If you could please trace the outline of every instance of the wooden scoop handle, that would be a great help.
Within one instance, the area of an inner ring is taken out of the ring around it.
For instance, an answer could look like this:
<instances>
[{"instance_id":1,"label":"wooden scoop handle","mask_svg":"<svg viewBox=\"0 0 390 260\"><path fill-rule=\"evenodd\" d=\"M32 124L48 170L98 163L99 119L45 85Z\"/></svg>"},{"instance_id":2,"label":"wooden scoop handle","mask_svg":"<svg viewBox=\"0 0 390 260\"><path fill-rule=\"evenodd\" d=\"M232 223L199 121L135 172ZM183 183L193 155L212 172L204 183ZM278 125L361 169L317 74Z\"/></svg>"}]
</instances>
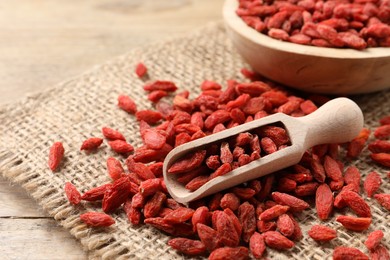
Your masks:
<instances>
[{"instance_id":1,"label":"wooden scoop handle","mask_svg":"<svg viewBox=\"0 0 390 260\"><path fill-rule=\"evenodd\" d=\"M309 148L317 144L332 143L342 143L350 141L359 134L363 126L363 115L361 110L357 104L348 98L336 98L326 103L313 113L301 118L296 118L308 127L305 144L305 148Z\"/></svg>"}]
</instances>

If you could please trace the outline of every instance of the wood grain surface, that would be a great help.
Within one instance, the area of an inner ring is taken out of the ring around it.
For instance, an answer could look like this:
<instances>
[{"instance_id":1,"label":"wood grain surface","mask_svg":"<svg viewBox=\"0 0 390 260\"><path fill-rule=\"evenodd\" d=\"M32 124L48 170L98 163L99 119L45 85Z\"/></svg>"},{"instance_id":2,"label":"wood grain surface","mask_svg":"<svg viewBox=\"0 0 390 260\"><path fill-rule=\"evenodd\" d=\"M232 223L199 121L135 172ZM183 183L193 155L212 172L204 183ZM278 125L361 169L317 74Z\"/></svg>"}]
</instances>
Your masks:
<instances>
[{"instance_id":1,"label":"wood grain surface","mask_svg":"<svg viewBox=\"0 0 390 260\"><path fill-rule=\"evenodd\" d=\"M0 2L0 104L11 103L31 93L39 92L58 83L81 74L95 65L127 52L135 47L185 34L212 21L221 20L222 0L171 0L167 1L145 0L87 0L83 1L47 0L15 0ZM0 259L87 259L87 255L75 239L44 212L40 210L40 206L26 194L22 188L12 185L0 176Z\"/></svg>"}]
</instances>

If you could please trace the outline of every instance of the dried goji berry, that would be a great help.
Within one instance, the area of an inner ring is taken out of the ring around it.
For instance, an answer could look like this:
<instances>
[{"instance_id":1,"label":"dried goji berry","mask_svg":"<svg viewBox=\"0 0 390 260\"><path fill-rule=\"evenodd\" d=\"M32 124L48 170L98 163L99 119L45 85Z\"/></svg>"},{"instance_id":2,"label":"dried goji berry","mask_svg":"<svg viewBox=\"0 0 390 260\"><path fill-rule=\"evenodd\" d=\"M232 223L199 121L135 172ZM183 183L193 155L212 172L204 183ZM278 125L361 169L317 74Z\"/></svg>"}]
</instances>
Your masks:
<instances>
[{"instance_id":1,"label":"dried goji berry","mask_svg":"<svg viewBox=\"0 0 390 260\"><path fill-rule=\"evenodd\" d=\"M157 131L156 130L148 129L147 129L143 132L142 137L143 141L145 145L152 149L161 149L164 145L166 142L166 136L165 136Z\"/></svg>"},{"instance_id":2,"label":"dried goji berry","mask_svg":"<svg viewBox=\"0 0 390 260\"><path fill-rule=\"evenodd\" d=\"M166 195L163 193L159 191L158 191L147 201L144 207L144 210L143 210L145 218L151 218L157 216L162 207L166 200ZM170 223L169 222L165 220L166 223Z\"/></svg>"},{"instance_id":3,"label":"dried goji berry","mask_svg":"<svg viewBox=\"0 0 390 260\"><path fill-rule=\"evenodd\" d=\"M131 183L127 177L122 177L114 181L113 185L105 191L102 203L102 207L103 211L107 213L110 212L114 211L116 209L125 202L127 198L131 191Z\"/></svg>"},{"instance_id":4,"label":"dried goji berry","mask_svg":"<svg viewBox=\"0 0 390 260\"><path fill-rule=\"evenodd\" d=\"M286 214L283 214L279 216L276 223L277 224L277 228L281 234L287 237L290 237L294 232L294 224L290 217Z\"/></svg>"},{"instance_id":5,"label":"dried goji berry","mask_svg":"<svg viewBox=\"0 0 390 260\"><path fill-rule=\"evenodd\" d=\"M178 251L187 255L199 255L203 254L206 250L206 248L202 242L197 240L194 240L186 238L173 238L168 241L168 245L170 246L174 249Z\"/></svg>"},{"instance_id":6,"label":"dried goji berry","mask_svg":"<svg viewBox=\"0 0 390 260\"><path fill-rule=\"evenodd\" d=\"M382 182L381 176L376 172L370 172L366 177L366 178L364 182L364 189L368 197L372 197L378 190L379 189Z\"/></svg>"},{"instance_id":7,"label":"dried goji berry","mask_svg":"<svg viewBox=\"0 0 390 260\"><path fill-rule=\"evenodd\" d=\"M113 225L115 222L115 220L110 216L106 214L97 212L86 212L88 213L81 214L80 217L81 220L88 225L94 227L107 227Z\"/></svg>"},{"instance_id":8,"label":"dried goji berry","mask_svg":"<svg viewBox=\"0 0 390 260\"><path fill-rule=\"evenodd\" d=\"M119 160L116 159L112 157L109 157L106 162L107 166L108 173L111 178L111 179L116 180L120 178L125 172Z\"/></svg>"},{"instance_id":9,"label":"dried goji berry","mask_svg":"<svg viewBox=\"0 0 390 260\"><path fill-rule=\"evenodd\" d=\"M380 193L382 194L375 194L374 197L378 202L381 205L385 208L390 211L390 194Z\"/></svg>"},{"instance_id":10,"label":"dried goji berry","mask_svg":"<svg viewBox=\"0 0 390 260\"><path fill-rule=\"evenodd\" d=\"M204 161L206 154L206 150L202 150L189 154L178 160L171 165L168 170L168 173L173 174L177 174L190 171L200 166L203 161Z\"/></svg>"},{"instance_id":11,"label":"dried goji berry","mask_svg":"<svg viewBox=\"0 0 390 260\"><path fill-rule=\"evenodd\" d=\"M49 158L48 162L49 168L53 171L55 171L58 167L60 164L62 160L64 155L64 151L65 151L62 143L60 142L55 142L51 147L49 153Z\"/></svg>"},{"instance_id":12,"label":"dried goji berry","mask_svg":"<svg viewBox=\"0 0 390 260\"><path fill-rule=\"evenodd\" d=\"M355 138L350 142L349 142L347 150L347 156L351 158L356 158L361 152L364 147L366 142L368 139L370 134L370 130L365 128L364 127L356 138Z\"/></svg>"},{"instance_id":13,"label":"dried goji berry","mask_svg":"<svg viewBox=\"0 0 390 260\"><path fill-rule=\"evenodd\" d=\"M72 183L68 182L66 182L64 187L65 193L68 199L71 204L76 205L80 203L81 199L81 195L79 191L77 189Z\"/></svg>"},{"instance_id":14,"label":"dried goji berry","mask_svg":"<svg viewBox=\"0 0 390 260\"><path fill-rule=\"evenodd\" d=\"M317 182L310 182L306 183L296 186L296 189L294 190L295 194L296 195L300 197L306 196L310 196L315 194L317 189L319 185Z\"/></svg>"},{"instance_id":15,"label":"dried goji berry","mask_svg":"<svg viewBox=\"0 0 390 260\"><path fill-rule=\"evenodd\" d=\"M295 182L294 180L287 178L283 177L278 180L277 188L276 189L280 192L291 192L296 190L297 186L296 180Z\"/></svg>"},{"instance_id":16,"label":"dried goji berry","mask_svg":"<svg viewBox=\"0 0 390 260\"><path fill-rule=\"evenodd\" d=\"M356 193L355 192L346 190L342 195L343 200L347 205L349 207L359 216L362 217L371 217L371 211L369 205L365 202L363 198L361 197Z\"/></svg>"},{"instance_id":17,"label":"dried goji berry","mask_svg":"<svg viewBox=\"0 0 390 260\"><path fill-rule=\"evenodd\" d=\"M209 176L210 179L217 178L215 177L221 176L226 174L232 170L230 163L223 163L220 167Z\"/></svg>"},{"instance_id":18,"label":"dried goji berry","mask_svg":"<svg viewBox=\"0 0 390 260\"><path fill-rule=\"evenodd\" d=\"M269 221L280 216L281 215L287 212L290 208L289 206L277 205L276 205L272 207L268 209L267 209L260 214L259 219L259 220L268 221Z\"/></svg>"},{"instance_id":19,"label":"dried goji berry","mask_svg":"<svg viewBox=\"0 0 390 260\"><path fill-rule=\"evenodd\" d=\"M386 167L390 167L390 153L372 153L371 155L371 159L376 162Z\"/></svg>"},{"instance_id":20,"label":"dried goji berry","mask_svg":"<svg viewBox=\"0 0 390 260\"><path fill-rule=\"evenodd\" d=\"M230 114L228 111L224 110L216 110L218 111L214 111L211 115L208 116L204 122L204 125L206 129L210 129L214 128L217 124L224 123L230 120Z\"/></svg>"},{"instance_id":21,"label":"dried goji berry","mask_svg":"<svg viewBox=\"0 0 390 260\"><path fill-rule=\"evenodd\" d=\"M108 127L103 127L102 130L102 132L105 138L112 140L121 140L126 141L125 137L118 131Z\"/></svg>"},{"instance_id":22,"label":"dried goji berry","mask_svg":"<svg viewBox=\"0 0 390 260\"><path fill-rule=\"evenodd\" d=\"M386 125L390 124L390 115L389 115L382 117L379 121L380 124L382 125Z\"/></svg>"},{"instance_id":23,"label":"dried goji berry","mask_svg":"<svg viewBox=\"0 0 390 260\"><path fill-rule=\"evenodd\" d=\"M322 183L325 181L326 175L325 170L323 166L320 161L320 159L317 155L313 154L312 157L311 163L310 165L312 170L313 176L318 182Z\"/></svg>"},{"instance_id":24,"label":"dried goji berry","mask_svg":"<svg viewBox=\"0 0 390 260\"><path fill-rule=\"evenodd\" d=\"M314 240L324 242L329 241L337 237L337 231L329 227L321 225L315 225L311 227L312 228L308 231L308 235Z\"/></svg>"},{"instance_id":25,"label":"dried goji berry","mask_svg":"<svg viewBox=\"0 0 390 260\"><path fill-rule=\"evenodd\" d=\"M162 189L161 182L160 178L151 178L141 182L139 188L139 192L142 196L146 197L154 194L158 191Z\"/></svg>"},{"instance_id":26,"label":"dried goji berry","mask_svg":"<svg viewBox=\"0 0 390 260\"><path fill-rule=\"evenodd\" d=\"M390 153L390 141L382 140L376 140L368 144L368 150L373 153Z\"/></svg>"},{"instance_id":27,"label":"dried goji berry","mask_svg":"<svg viewBox=\"0 0 390 260\"><path fill-rule=\"evenodd\" d=\"M125 141L121 140L115 140L113 141L109 141L108 143L113 151L114 151L121 154L126 154L131 152L134 151L134 147L130 144Z\"/></svg>"},{"instance_id":28,"label":"dried goji berry","mask_svg":"<svg viewBox=\"0 0 390 260\"><path fill-rule=\"evenodd\" d=\"M127 113L134 114L137 112L137 107L135 103L129 96L125 95L119 95L118 98L118 107L127 112Z\"/></svg>"},{"instance_id":29,"label":"dried goji berry","mask_svg":"<svg viewBox=\"0 0 390 260\"><path fill-rule=\"evenodd\" d=\"M82 143L80 150L92 150L96 149L102 144L103 140L103 139L95 137L90 137L92 138L89 138Z\"/></svg>"},{"instance_id":30,"label":"dried goji berry","mask_svg":"<svg viewBox=\"0 0 390 260\"><path fill-rule=\"evenodd\" d=\"M234 247L239 245L240 238L236 230L232 220L225 212L221 211L220 213L219 211L218 217L215 224L218 235L220 239L220 242L225 246L230 246Z\"/></svg>"},{"instance_id":31,"label":"dried goji berry","mask_svg":"<svg viewBox=\"0 0 390 260\"><path fill-rule=\"evenodd\" d=\"M355 259L368 260L369 258L362 252L359 249L350 247L340 246L338 247L336 247L333 252L333 259L336 260Z\"/></svg>"},{"instance_id":32,"label":"dried goji berry","mask_svg":"<svg viewBox=\"0 0 390 260\"><path fill-rule=\"evenodd\" d=\"M378 230L371 232L368 236L365 242L364 243L367 248L371 251L375 249L380 243L384 235L383 231L379 230Z\"/></svg>"},{"instance_id":33,"label":"dried goji berry","mask_svg":"<svg viewBox=\"0 0 390 260\"><path fill-rule=\"evenodd\" d=\"M300 212L308 208L309 208L309 204L306 202L300 199L288 194L284 193L277 192L273 192L272 195L273 200L277 203L284 205L289 206L291 211Z\"/></svg>"},{"instance_id":34,"label":"dried goji berry","mask_svg":"<svg viewBox=\"0 0 390 260\"><path fill-rule=\"evenodd\" d=\"M364 218L348 216L341 215L336 218L336 221L340 222L346 229L354 231L362 231L367 230L371 223L371 218Z\"/></svg>"},{"instance_id":35,"label":"dried goji berry","mask_svg":"<svg viewBox=\"0 0 390 260\"><path fill-rule=\"evenodd\" d=\"M185 185L185 188L191 191L195 191L196 190L202 186L210 180L210 177L206 175L201 175L196 177L190 181Z\"/></svg>"},{"instance_id":36,"label":"dried goji berry","mask_svg":"<svg viewBox=\"0 0 390 260\"><path fill-rule=\"evenodd\" d=\"M244 260L248 258L249 257L249 253L248 248L240 246L242 247L225 247L219 248L213 251L210 255L208 259L211 260Z\"/></svg>"},{"instance_id":37,"label":"dried goji berry","mask_svg":"<svg viewBox=\"0 0 390 260\"><path fill-rule=\"evenodd\" d=\"M84 193L81 197L82 200L90 201L94 201L103 199L104 195L106 191L107 190L112 188L112 184L111 183L107 183L107 184L102 185L91 189Z\"/></svg>"},{"instance_id":38,"label":"dried goji berry","mask_svg":"<svg viewBox=\"0 0 390 260\"><path fill-rule=\"evenodd\" d=\"M159 122L163 117L161 113L156 111L150 110L140 110L142 111L137 111L135 114L138 121L142 121L141 120L146 122L149 124L155 124Z\"/></svg>"},{"instance_id":39,"label":"dried goji berry","mask_svg":"<svg viewBox=\"0 0 390 260\"><path fill-rule=\"evenodd\" d=\"M123 206L123 208L125 212L128 219L132 224L137 225L141 223L142 214L139 208L135 207L133 207L132 202L132 200L128 199L127 199Z\"/></svg>"},{"instance_id":40,"label":"dried goji berry","mask_svg":"<svg viewBox=\"0 0 390 260\"><path fill-rule=\"evenodd\" d=\"M379 244L376 248L371 251L370 254L371 260L386 260L390 259L390 253L386 247L381 244Z\"/></svg>"},{"instance_id":41,"label":"dried goji berry","mask_svg":"<svg viewBox=\"0 0 390 260\"><path fill-rule=\"evenodd\" d=\"M264 253L266 249L266 247L263 236L260 234L256 232L250 237L249 243L249 247L251 252L253 256L257 259L261 258Z\"/></svg>"},{"instance_id":42,"label":"dried goji berry","mask_svg":"<svg viewBox=\"0 0 390 260\"><path fill-rule=\"evenodd\" d=\"M293 247L294 246L294 242L293 242L278 232L276 231L267 231L262 234L264 238L264 240L267 246L277 249L281 250L285 249L289 249Z\"/></svg>"},{"instance_id":43,"label":"dried goji berry","mask_svg":"<svg viewBox=\"0 0 390 260\"><path fill-rule=\"evenodd\" d=\"M147 67L141 62L139 62L136 66L135 71L136 75L140 78L144 77L147 73Z\"/></svg>"},{"instance_id":44,"label":"dried goji berry","mask_svg":"<svg viewBox=\"0 0 390 260\"><path fill-rule=\"evenodd\" d=\"M143 87L145 91L150 91L161 90L169 92L173 92L177 90L177 87L174 82L158 80L147 84Z\"/></svg>"},{"instance_id":45,"label":"dried goji berry","mask_svg":"<svg viewBox=\"0 0 390 260\"><path fill-rule=\"evenodd\" d=\"M191 220L192 225L195 232L197 231L197 224L207 224L209 220L209 209L205 206L201 206L197 208L196 209L193 214Z\"/></svg>"},{"instance_id":46,"label":"dried goji berry","mask_svg":"<svg viewBox=\"0 0 390 260\"><path fill-rule=\"evenodd\" d=\"M200 239L203 243L207 249L207 250L211 252L212 251L218 247L220 247L220 240L216 230L202 223L198 223L196 229L197 229L197 233Z\"/></svg>"},{"instance_id":47,"label":"dried goji berry","mask_svg":"<svg viewBox=\"0 0 390 260\"><path fill-rule=\"evenodd\" d=\"M233 193L239 198L245 200L247 200L253 197L256 193L256 191L254 189L250 188L233 187L232 190Z\"/></svg>"},{"instance_id":48,"label":"dried goji berry","mask_svg":"<svg viewBox=\"0 0 390 260\"><path fill-rule=\"evenodd\" d=\"M360 188L360 178L361 180L360 171L355 166L351 166L347 168L344 175L344 180L347 185L353 185L354 188L352 189L356 192L359 192Z\"/></svg>"},{"instance_id":49,"label":"dried goji berry","mask_svg":"<svg viewBox=\"0 0 390 260\"><path fill-rule=\"evenodd\" d=\"M228 208L232 210L232 211L236 211L240 205L240 199L233 193L226 193L221 199L220 203L220 207L223 209Z\"/></svg>"},{"instance_id":50,"label":"dried goji berry","mask_svg":"<svg viewBox=\"0 0 390 260\"><path fill-rule=\"evenodd\" d=\"M176 209L175 209L164 217L164 219L168 221L170 223L182 223L188 220L193 217L194 211L195 210L185 207L180 207Z\"/></svg>"},{"instance_id":51,"label":"dried goji berry","mask_svg":"<svg viewBox=\"0 0 390 260\"><path fill-rule=\"evenodd\" d=\"M249 202L245 202L239 206L238 210L237 215L242 227L242 238L245 242L249 242L251 236L252 236L256 229L256 218L255 209L253 205L252 206Z\"/></svg>"},{"instance_id":52,"label":"dried goji berry","mask_svg":"<svg viewBox=\"0 0 390 260\"><path fill-rule=\"evenodd\" d=\"M383 125L378 127L374 132L374 136L378 139L385 139L389 137L390 137L390 126L388 123L387 125Z\"/></svg>"},{"instance_id":53,"label":"dried goji berry","mask_svg":"<svg viewBox=\"0 0 390 260\"><path fill-rule=\"evenodd\" d=\"M326 184L322 184L317 188L316 193L316 208L318 217L322 220L326 220L332 212L333 208L333 203L334 199L333 194L328 185Z\"/></svg>"}]
</instances>

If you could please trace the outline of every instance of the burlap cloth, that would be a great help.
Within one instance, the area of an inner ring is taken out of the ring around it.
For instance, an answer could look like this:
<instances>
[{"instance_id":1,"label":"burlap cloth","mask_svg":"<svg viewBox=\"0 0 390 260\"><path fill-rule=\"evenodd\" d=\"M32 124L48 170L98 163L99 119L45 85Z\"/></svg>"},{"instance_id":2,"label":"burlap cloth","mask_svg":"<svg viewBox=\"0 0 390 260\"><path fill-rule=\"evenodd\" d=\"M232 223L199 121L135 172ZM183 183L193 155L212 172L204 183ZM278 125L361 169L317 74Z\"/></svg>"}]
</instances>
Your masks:
<instances>
[{"instance_id":1,"label":"burlap cloth","mask_svg":"<svg viewBox=\"0 0 390 260\"><path fill-rule=\"evenodd\" d=\"M189 89L193 98L199 93L199 84L207 78L224 84L227 79L234 79L244 80L239 71L246 65L235 52L221 23L214 23L187 36L133 51L95 68L81 76L61 84L45 92L31 96L17 103L7 105L0 110L0 173L12 182L20 185L60 224L79 240L91 258L116 259L185 259L166 245L169 237L155 229L144 225L138 227L130 225L123 213L115 214L116 224L105 230L89 228L79 220L79 215L88 210L99 210L98 206L86 202L76 207L70 205L65 197L63 189L65 181L72 181L82 192L109 181L106 171L105 161L108 156L116 156L105 142L98 152L87 155L79 150L82 141L91 136L101 136L101 127L107 126L120 130L134 146L140 145L140 137L138 133L138 125L133 117L116 107L118 94L124 93L132 96L140 108L150 107L150 103L142 89L143 82L134 75L134 67L139 61L143 61L149 69L150 79L172 80L182 89ZM296 244L292 250L281 252L269 249L267 256L272 259L323 259L330 258L334 247L338 245L355 246L368 253L363 244L368 233L379 228L385 232L384 244L390 244L390 214L372 199L368 199L373 213L373 223L368 231L360 233L346 231L334 218L324 223L338 230L338 238L332 242L320 246L307 236L307 232L311 225L319 222L314 210L308 210L298 217L304 234L304 239ZM390 90L374 94L355 97L364 112L366 127L373 129L378 125L377 120L384 115L390 114ZM48 150L53 141L62 141L66 150L65 159L59 172L52 173L47 166ZM384 182L381 187L382 192L389 192L390 185L385 176L387 170L376 165L370 161L368 152L365 150L359 161L354 162L365 175L374 169L382 175Z\"/></svg>"}]
</instances>

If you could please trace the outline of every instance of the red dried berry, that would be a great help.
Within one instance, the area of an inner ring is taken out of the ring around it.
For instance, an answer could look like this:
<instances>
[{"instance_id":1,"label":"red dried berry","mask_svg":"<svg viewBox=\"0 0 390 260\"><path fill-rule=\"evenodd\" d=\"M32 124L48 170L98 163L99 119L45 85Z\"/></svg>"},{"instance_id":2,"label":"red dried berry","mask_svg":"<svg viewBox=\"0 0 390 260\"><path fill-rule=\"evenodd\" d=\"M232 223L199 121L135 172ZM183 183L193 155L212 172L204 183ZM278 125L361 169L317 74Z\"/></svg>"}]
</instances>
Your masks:
<instances>
[{"instance_id":1,"label":"red dried berry","mask_svg":"<svg viewBox=\"0 0 390 260\"><path fill-rule=\"evenodd\" d=\"M198 223L196 227L198 236L203 243L207 249L207 250L211 252L212 251L218 247L220 247L220 240L217 231L210 227L202 223Z\"/></svg>"},{"instance_id":2,"label":"red dried berry","mask_svg":"<svg viewBox=\"0 0 390 260\"><path fill-rule=\"evenodd\" d=\"M283 214L279 216L276 223L277 224L277 228L281 234L287 237L290 237L294 232L295 227L293 222L290 217L287 214Z\"/></svg>"},{"instance_id":3,"label":"red dried berry","mask_svg":"<svg viewBox=\"0 0 390 260\"><path fill-rule=\"evenodd\" d=\"M371 218L360 218L356 217L348 216L341 215L336 218L336 221L340 222L346 229L354 231L358 231L358 232L366 230L370 226L371 222Z\"/></svg>"},{"instance_id":4,"label":"red dried berry","mask_svg":"<svg viewBox=\"0 0 390 260\"><path fill-rule=\"evenodd\" d=\"M80 217L81 220L88 225L94 227L107 227L113 225L115 222L115 220L110 216L106 214L97 212L86 212L88 213L81 214Z\"/></svg>"},{"instance_id":5,"label":"red dried berry","mask_svg":"<svg viewBox=\"0 0 390 260\"><path fill-rule=\"evenodd\" d=\"M93 138L89 138L82 143L80 150L92 150L96 149L102 144L103 140L103 139L95 137L91 137Z\"/></svg>"},{"instance_id":6,"label":"red dried berry","mask_svg":"<svg viewBox=\"0 0 390 260\"><path fill-rule=\"evenodd\" d=\"M277 205L276 205L272 207L268 209L267 209L260 214L259 219L260 220L265 221L269 221L278 217L283 214L287 212L290 208L289 206Z\"/></svg>"},{"instance_id":7,"label":"red dried berry","mask_svg":"<svg viewBox=\"0 0 390 260\"><path fill-rule=\"evenodd\" d=\"M135 113L135 115L138 121L144 121L149 124L155 124L159 122L163 117L161 113L156 111L150 110L140 110Z\"/></svg>"},{"instance_id":8,"label":"red dried berry","mask_svg":"<svg viewBox=\"0 0 390 260\"><path fill-rule=\"evenodd\" d=\"M206 248L202 242L197 240L194 240L186 238L173 238L168 241L168 245L170 246L174 249L178 251L187 255L199 255L203 254L206 250Z\"/></svg>"},{"instance_id":9,"label":"red dried berry","mask_svg":"<svg viewBox=\"0 0 390 260\"><path fill-rule=\"evenodd\" d=\"M324 220L328 219L328 218L332 212L333 208L333 203L334 199L333 194L332 192L327 184L322 184L317 188L316 195L316 208L318 217L322 220Z\"/></svg>"},{"instance_id":10,"label":"red dried berry","mask_svg":"<svg viewBox=\"0 0 390 260\"><path fill-rule=\"evenodd\" d=\"M238 209L237 215L242 227L242 234L242 238L245 242L249 242L250 238L256 230L256 218L255 209L253 205L252 205L248 202L243 202Z\"/></svg>"},{"instance_id":11,"label":"red dried berry","mask_svg":"<svg viewBox=\"0 0 390 260\"><path fill-rule=\"evenodd\" d=\"M388 124L386 125L379 126L376 130L375 129L374 136L378 139L385 139L390 137L390 125Z\"/></svg>"},{"instance_id":12,"label":"red dried berry","mask_svg":"<svg viewBox=\"0 0 390 260\"><path fill-rule=\"evenodd\" d=\"M311 227L312 228L308 231L308 235L313 239L317 241L326 242L331 240L337 237L337 231L329 227L321 225L315 225Z\"/></svg>"},{"instance_id":13,"label":"red dried berry","mask_svg":"<svg viewBox=\"0 0 390 260\"><path fill-rule=\"evenodd\" d=\"M364 182L364 189L368 197L372 197L378 190L379 189L382 182L381 176L376 172L370 172L366 177L366 178Z\"/></svg>"},{"instance_id":14,"label":"red dried berry","mask_svg":"<svg viewBox=\"0 0 390 260\"><path fill-rule=\"evenodd\" d=\"M177 90L177 88L174 82L168 81L164 81L158 80L147 84L143 87L145 91L150 91L161 90L169 92L173 92Z\"/></svg>"},{"instance_id":15,"label":"red dried berry","mask_svg":"<svg viewBox=\"0 0 390 260\"><path fill-rule=\"evenodd\" d=\"M121 154L126 154L131 152L134 151L134 147L130 144L125 141L121 140L115 140L113 141L109 141L108 143L113 151L114 151Z\"/></svg>"},{"instance_id":16,"label":"red dried berry","mask_svg":"<svg viewBox=\"0 0 390 260\"><path fill-rule=\"evenodd\" d=\"M136 75L140 78L144 77L147 73L147 67L141 62L139 62L136 66L135 71Z\"/></svg>"},{"instance_id":17,"label":"red dried berry","mask_svg":"<svg viewBox=\"0 0 390 260\"><path fill-rule=\"evenodd\" d=\"M110 188L105 191L102 203L102 208L104 212L108 213L113 211L122 205L126 200L131 191L131 183L127 177L122 177L118 179L117 179Z\"/></svg>"},{"instance_id":18,"label":"red dried berry","mask_svg":"<svg viewBox=\"0 0 390 260\"><path fill-rule=\"evenodd\" d=\"M356 193L355 192L346 190L342 195L343 200L347 205L349 207L359 216L362 217L371 217L371 211L369 205L365 202L363 198L361 197Z\"/></svg>"},{"instance_id":19,"label":"red dried berry","mask_svg":"<svg viewBox=\"0 0 390 260\"><path fill-rule=\"evenodd\" d=\"M373 250L370 253L371 260L389 260L390 258L390 253L386 247L380 244Z\"/></svg>"},{"instance_id":20,"label":"red dried berry","mask_svg":"<svg viewBox=\"0 0 390 260\"><path fill-rule=\"evenodd\" d=\"M350 247L340 246L338 247L336 247L333 252L333 260L343 260L350 259L369 260L368 256L367 256L362 252L358 249Z\"/></svg>"},{"instance_id":21,"label":"red dried berry","mask_svg":"<svg viewBox=\"0 0 390 260\"><path fill-rule=\"evenodd\" d=\"M108 127L103 127L102 130L102 134L103 132L104 137L110 140L121 140L126 141L125 137L118 131Z\"/></svg>"},{"instance_id":22,"label":"red dried berry","mask_svg":"<svg viewBox=\"0 0 390 260\"><path fill-rule=\"evenodd\" d=\"M256 232L250 237L249 243L249 247L252 254L256 259L260 259L263 255L266 249L266 247L263 236L260 234Z\"/></svg>"},{"instance_id":23,"label":"red dried berry","mask_svg":"<svg viewBox=\"0 0 390 260\"><path fill-rule=\"evenodd\" d=\"M186 207L180 207L176 209L175 209L164 217L169 223L182 223L192 218L193 214L194 214L194 210Z\"/></svg>"},{"instance_id":24,"label":"red dried berry","mask_svg":"<svg viewBox=\"0 0 390 260\"><path fill-rule=\"evenodd\" d=\"M135 103L129 96L125 95L119 95L118 98L118 107L127 112L127 113L134 114L137 112L137 107Z\"/></svg>"},{"instance_id":25,"label":"red dried berry","mask_svg":"<svg viewBox=\"0 0 390 260\"><path fill-rule=\"evenodd\" d=\"M383 231L379 230L377 230L372 232L368 235L368 236L364 244L370 251L375 250L375 248L379 245L381 241L384 236L384 235Z\"/></svg>"},{"instance_id":26,"label":"red dried berry","mask_svg":"<svg viewBox=\"0 0 390 260\"><path fill-rule=\"evenodd\" d=\"M210 254L208 259L211 260L244 260L248 259L249 255L249 251L248 248L240 246L241 247L225 247L219 248L215 250Z\"/></svg>"},{"instance_id":27,"label":"red dried berry","mask_svg":"<svg viewBox=\"0 0 390 260\"><path fill-rule=\"evenodd\" d=\"M390 211L390 194L380 193L382 194L375 194L374 197L378 202L381 205L385 208Z\"/></svg>"},{"instance_id":28,"label":"red dried berry","mask_svg":"<svg viewBox=\"0 0 390 260\"><path fill-rule=\"evenodd\" d=\"M168 169L168 173L173 174L177 174L187 172L199 167L204 160L206 155L206 150L202 150L187 155L173 163Z\"/></svg>"},{"instance_id":29,"label":"red dried berry","mask_svg":"<svg viewBox=\"0 0 390 260\"><path fill-rule=\"evenodd\" d=\"M390 153L373 153L369 156L371 156L371 159L377 163L382 165L386 167L390 167Z\"/></svg>"},{"instance_id":30,"label":"red dried berry","mask_svg":"<svg viewBox=\"0 0 390 260\"><path fill-rule=\"evenodd\" d=\"M310 207L310 205L306 202L300 199L288 194L284 193L277 192L273 192L272 195L273 200L277 203L284 205L286 205L290 207L290 210L297 212L300 212Z\"/></svg>"},{"instance_id":31,"label":"red dried berry","mask_svg":"<svg viewBox=\"0 0 390 260\"><path fill-rule=\"evenodd\" d=\"M76 205L80 203L81 199L81 195L79 191L77 189L72 183L68 182L66 182L64 187L65 193L68 199L71 204Z\"/></svg>"},{"instance_id":32,"label":"red dried berry","mask_svg":"<svg viewBox=\"0 0 390 260\"><path fill-rule=\"evenodd\" d=\"M112 184L111 183L107 183L107 184L102 185L91 189L84 193L81 197L82 200L90 201L94 201L103 199L104 195L107 190L112 188Z\"/></svg>"},{"instance_id":33,"label":"red dried berry","mask_svg":"<svg viewBox=\"0 0 390 260\"><path fill-rule=\"evenodd\" d=\"M55 142L51 147L49 153L49 158L48 162L49 168L53 171L57 170L57 169L61 162L63 158L64 154L64 148L61 142Z\"/></svg>"},{"instance_id":34,"label":"red dried berry","mask_svg":"<svg viewBox=\"0 0 390 260\"><path fill-rule=\"evenodd\" d=\"M264 239L264 240L267 246L280 250L283 250L292 248L294 246L294 242L293 242L278 232L274 231L268 231L262 234Z\"/></svg>"},{"instance_id":35,"label":"red dried berry","mask_svg":"<svg viewBox=\"0 0 390 260\"><path fill-rule=\"evenodd\" d=\"M111 179L116 180L120 178L125 172L119 160L116 159L112 157L109 157L106 162L107 166L108 173L111 178Z\"/></svg>"}]
</instances>

